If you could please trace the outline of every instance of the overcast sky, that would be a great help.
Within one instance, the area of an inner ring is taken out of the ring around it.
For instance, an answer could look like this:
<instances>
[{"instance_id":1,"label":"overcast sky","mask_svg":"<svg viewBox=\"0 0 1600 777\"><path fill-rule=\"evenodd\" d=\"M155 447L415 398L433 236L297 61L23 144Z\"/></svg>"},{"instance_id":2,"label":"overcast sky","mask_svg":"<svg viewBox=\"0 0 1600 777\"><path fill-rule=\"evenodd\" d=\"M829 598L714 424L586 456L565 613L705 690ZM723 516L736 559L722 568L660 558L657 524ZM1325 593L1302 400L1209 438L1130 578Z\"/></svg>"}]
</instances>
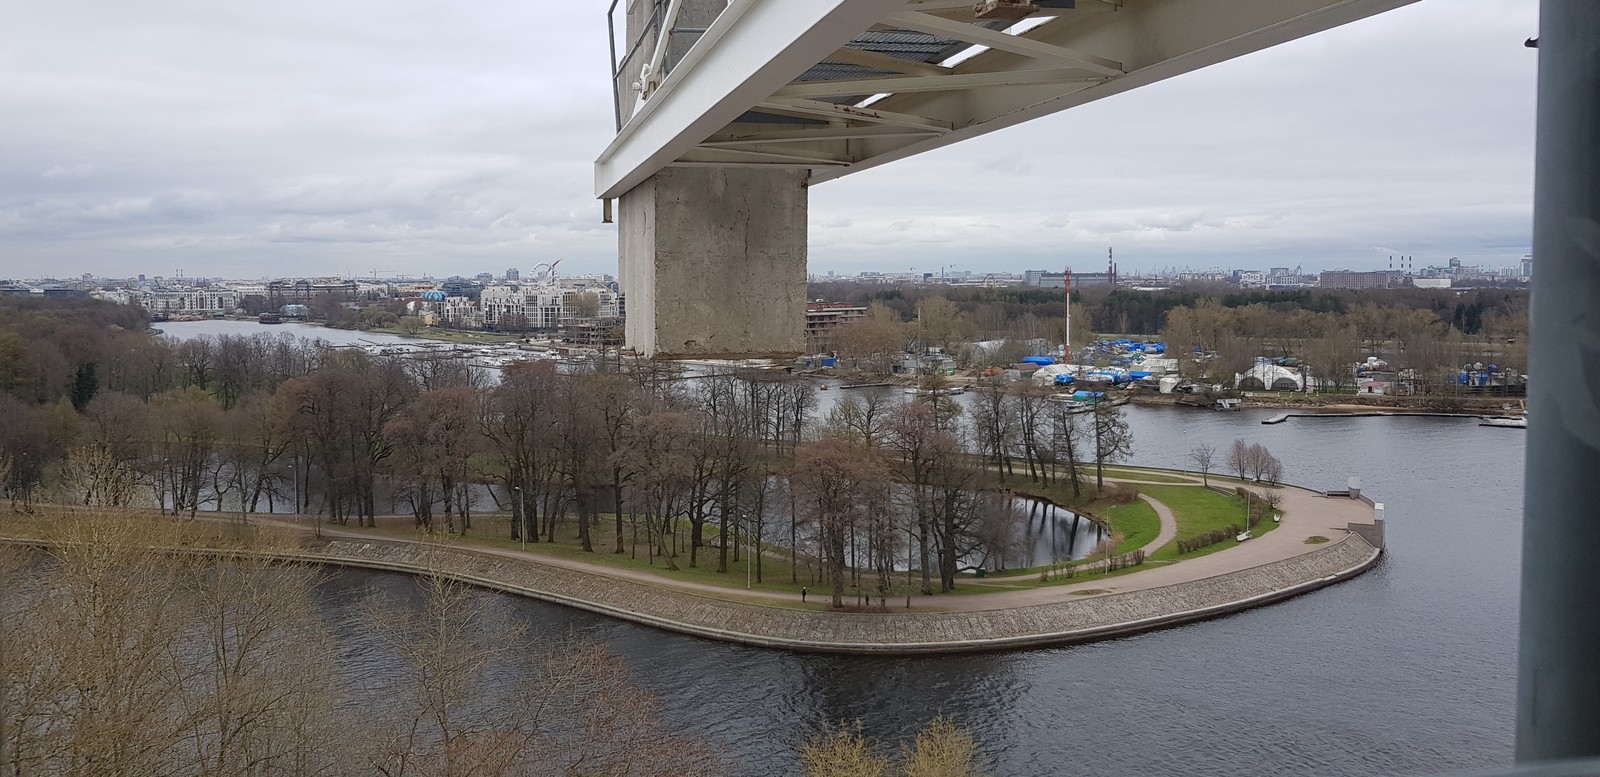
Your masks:
<instances>
[{"instance_id":1,"label":"overcast sky","mask_svg":"<svg viewBox=\"0 0 1600 777\"><path fill-rule=\"evenodd\" d=\"M0 0L0 277L173 274L239 277L499 272L564 257L567 272L615 272L616 234L592 196L592 161L613 135L603 3L535 0L453 3L389 0L247 3L205 1ZM1537 32L1535 0L1424 0L1412 6L1001 132L817 186L812 190L810 264L813 273L956 269L1099 268L1113 245L1123 271L1169 267L1381 268L1389 255L1414 254L1418 268L1456 258L1494 268L1515 263L1530 247L1535 52L1521 42Z\"/></svg>"}]
</instances>

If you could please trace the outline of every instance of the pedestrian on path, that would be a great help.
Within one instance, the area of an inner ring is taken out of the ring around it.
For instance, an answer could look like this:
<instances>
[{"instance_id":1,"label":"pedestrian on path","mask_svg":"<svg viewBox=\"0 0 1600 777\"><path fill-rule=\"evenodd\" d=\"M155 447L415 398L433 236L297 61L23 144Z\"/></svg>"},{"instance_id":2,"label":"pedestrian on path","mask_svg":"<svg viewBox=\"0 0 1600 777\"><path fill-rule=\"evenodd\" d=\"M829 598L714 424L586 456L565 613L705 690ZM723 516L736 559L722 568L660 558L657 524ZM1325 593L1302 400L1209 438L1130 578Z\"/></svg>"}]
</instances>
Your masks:
<instances>
[{"instance_id":1,"label":"pedestrian on path","mask_svg":"<svg viewBox=\"0 0 1600 777\"><path fill-rule=\"evenodd\" d=\"M808 589L803 586L802 589L802 602L805 604L808 591Z\"/></svg>"}]
</instances>

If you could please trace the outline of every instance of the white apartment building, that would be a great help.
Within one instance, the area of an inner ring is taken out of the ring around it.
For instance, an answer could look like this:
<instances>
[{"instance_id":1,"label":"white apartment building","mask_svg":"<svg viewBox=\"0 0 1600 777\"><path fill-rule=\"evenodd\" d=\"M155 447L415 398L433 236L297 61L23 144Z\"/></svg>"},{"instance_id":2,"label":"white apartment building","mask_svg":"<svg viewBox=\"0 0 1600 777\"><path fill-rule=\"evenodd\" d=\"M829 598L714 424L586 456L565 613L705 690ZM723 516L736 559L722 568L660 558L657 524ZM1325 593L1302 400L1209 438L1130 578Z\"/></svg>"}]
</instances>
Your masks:
<instances>
[{"instance_id":1,"label":"white apartment building","mask_svg":"<svg viewBox=\"0 0 1600 777\"><path fill-rule=\"evenodd\" d=\"M152 314L167 315L183 313L204 313L231 312L238 307L240 296L236 290L227 288L148 287L136 289L99 290L91 293L92 297L122 304L139 304Z\"/></svg>"},{"instance_id":2,"label":"white apartment building","mask_svg":"<svg viewBox=\"0 0 1600 777\"><path fill-rule=\"evenodd\" d=\"M572 288L561 286L502 285L488 287L481 292L479 302L483 326L512 329L549 330L561 328L582 315L585 304L582 298L589 297L597 301L595 316L604 318L620 315L620 302L618 294L605 286L595 285L584 288Z\"/></svg>"},{"instance_id":3,"label":"white apartment building","mask_svg":"<svg viewBox=\"0 0 1600 777\"><path fill-rule=\"evenodd\" d=\"M465 328L483 328L483 316L475 303L470 298L463 296L450 296L441 301L436 303L438 316L449 325Z\"/></svg>"}]
</instances>

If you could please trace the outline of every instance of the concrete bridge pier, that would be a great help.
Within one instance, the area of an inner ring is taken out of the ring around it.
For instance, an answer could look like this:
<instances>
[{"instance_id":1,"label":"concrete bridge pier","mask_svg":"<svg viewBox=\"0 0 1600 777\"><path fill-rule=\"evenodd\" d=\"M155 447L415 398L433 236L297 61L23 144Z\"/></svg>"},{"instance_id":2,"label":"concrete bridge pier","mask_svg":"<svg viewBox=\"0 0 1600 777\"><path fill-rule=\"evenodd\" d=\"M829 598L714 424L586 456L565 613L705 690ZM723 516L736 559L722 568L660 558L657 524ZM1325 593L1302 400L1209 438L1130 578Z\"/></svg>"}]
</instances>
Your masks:
<instances>
[{"instance_id":1,"label":"concrete bridge pier","mask_svg":"<svg viewBox=\"0 0 1600 777\"><path fill-rule=\"evenodd\" d=\"M805 169L724 167L666 167L620 197L618 203L620 286L627 296L626 340L630 348L651 356L764 356L798 354L803 348L807 247L807 194Z\"/></svg>"}]
</instances>

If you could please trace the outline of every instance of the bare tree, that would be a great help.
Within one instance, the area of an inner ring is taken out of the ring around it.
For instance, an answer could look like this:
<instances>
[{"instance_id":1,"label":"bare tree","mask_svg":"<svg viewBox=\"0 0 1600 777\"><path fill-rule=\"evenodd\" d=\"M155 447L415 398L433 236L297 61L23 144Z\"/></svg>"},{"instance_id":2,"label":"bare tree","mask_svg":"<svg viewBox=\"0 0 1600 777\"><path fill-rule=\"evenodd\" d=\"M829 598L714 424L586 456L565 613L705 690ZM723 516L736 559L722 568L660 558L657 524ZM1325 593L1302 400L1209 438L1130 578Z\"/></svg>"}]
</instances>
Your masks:
<instances>
[{"instance_id":1,"label":"bare tree","mask_svg":"<svg viewBox=\"0 0 1600 777\"><path fill-rule=\"evenodd\" d=\"M823 425L822 434L827 437L850 440L870 448L878 447L886 433L890 403L880 395L873 393L859 398L854 396L847 397L833 407Z\"/></svg>"},{"instance_id":2,"label":"bare tree","mask_svg":"<svg viewBox=\"0 0 1600 777\"><path fill-rule=\"evenodd\" d=\"M162 393L152 400L151 407L156 444L152 457L158 506L168 504L174 515L185 512L194 515L203 501L212 495L203 490L207 483L214 481L218 465L216 454L222 419L220 407L197 386Z\"/></svg>"},{"instance_id":3,"label":"bare tree","mask_svg":"<svg viewBox=\"0 0 1600 777\"><path fill-rule=\"evenodd\" d=\"M0 766L7 774L308 774L349 772L335 717L339 687L330 661L331 640L312 603L313 574L298 565L242 555L218 560L174 556L149 549L195 539L184 524L115 515L70 515L52 523L54 564L31 564L5 582L12 599L0 614L6 634L6 660L0 663L4 743Z\"/></svg>"},{"instance_id":4,"label":"bare tree","mask_svg":"<svg viewBox=\"0 0 1600 777\"><path fill-rule=\"evenodd\" d=\"M1050 436L1041 434L1041 430L1048 430L1050 389L1028 383L1019 385L1007 393L1014 425L1018 432L1021 452L1027 467L1030 481L1050 480L1050 472L1044 465L1053 441Z\"/></svg>"},{"instance_id":5,"label":"bare tree","mask_svg":"<svg viewBox=\"0 0 1600 777\"><path fill-rule=\"evenodd\" d=\"M899 767L905 777L979 777L982 769L976 741L971 734L942 714L918 731L912 743L902 747Z\"/></svg>"},{"instance_id":6,"label":"bare tree","mask_svg":"<svg viewBox=\"0 0 1600 777\"><path fill-rule=\"evenodd\" d=\"M139 466L152 433L149 429L151 417L145 404L134 398L118 392L102 392L86 407L77 445L68 454L63 471L64 478L74 490L73 502L95 506L128 506L138 501L137 493L142 489L143 475Z\"/></svg>"},{"instance_id":7,"label":"bare tree","mask_svg":"<svg viewBox=\"0 0 1600 777\"><path fill-rule=\"evenodd\" d=\"M1251 444L1246 452L1246 463L1252 478L1257 481L1277 482L1281 478L1282 468L1281 462L1263 446L1259 444Z\"/></svg>"},{"instance_id":8,"label":"bare tree","mask_svg":"<svg viewBox=\"0 0 1600 777\"><path fill-rule=\"evenodd\" d=\"M1189 459L1203 475L1203 485L1209 486L1208 476L1214 464L1216 451L1214 447L1205 443L1192 448L1188 455Z\"/></svg>"},{"instance_id":9,"label":"bare tree","mask_svg":"<svg viewBox=\"0 0 1600 777\"><path fill-rule=\"evenodd\" d=\"M541 504L554 479L555 463L553 436L555 432L549 420L557 393L557 383L561 378L549 362L517 362L504 369L500 383L491 390L479 406L478 425L494 461L493 471L509 498L512 515L510 538L539 542L538 517Z\"/></svg>"},{"instance_id":10,"label":"bare tree","mask_svg":"<svg viewBox=\"0 0 1600 777\"><path fill-rule=\"evenodd\" d=\"M794 480L802 508L818 528L821 549L832 583L832 603L835 608L843 608L843 596L847 578L848 552L854 541L854 528L864 523L868 504L881 504L881 500L871 498L871 492L884 486L885 477L876 456L867 447L836 439L826 439L801 445L797 453Z\"/></svg>"},{"instance_id":11,"label":"bare tree","mask_svg":"<svg viewBox=\"0 0 1600 777\"><path fill-rule=\"evenodd\" d=\"M842 725L836 728L830 728L820 735L810 738L801 744L800 758L806 777L883 777L888 774L891 760L863 736L859 722L852 728Z\"/></svg>"},{"instance_id":12,"label":"bare tree","mask_svg":"<svg viewBox=\"0 0 1600 777\"><path fill-rule=\"evenodd\" d=\"M445 531L453 533L456 512L460 514L463 534L469 529L470 514L467 503L467 463L475 447L476 431L473 423L476 400L473 389L449 388L425 392L409 403L386 425L384 440L394 450L385 468L396 480L401 492L411 504L417 527L432 532L435 505L442 502L446 517Z\"/></svg>"},{"instance_id":13,"label":"bare tree","mask_svg":"<svg viewBox=\"0 0 1600 777\"><path fill-rule=\"evenodd\" d=\"M994 467L1002 482L1011 474L1011 455L1016 436L1015 415L1009 411L1004 385L985 383L977 391L978 398L971 412L971 423L975 444L990 466Z\"/></svg>"},{"instance_id":14,"label":"bare tree","mask_svg":"<svg viewBox=\"0 0 1600 777\"><path fill-rule=\"evenodd\" d=\"M1240 481L1244 481L1251 466L1251 457L1249 445L1241 439L1236 439L1230 448L1225 465L1233 472Z\"/></svg>"},{"instance_id":15,"label":"bare tree","mask_svg":"<svg viewBox=\"0 0 1600 777\"><path fill-rule=\"evenodd\" d=\"M397 774L413 770L444 775L490 773L510 774L503 766L514 744L472 714L489 665L508 654L516 633L491 618L472 590L435 572L417 579L423 593L420 613L397 608L378 598L370 602L365 619L367 628L403 659L390 675L393 706L386 711L387 736L372 755L380 773Z\"/></svg>"},{"instance_id":16,"label":"bare tree","mask_svg":"<svg viewBox=\"0 0 1600 777\"><path fill-rule=\"evenodd\" d=\"M862 733L860 724L831 726L804 741L799 751L805 777L884 777L891 775L910 777L981 777L983 768L976 741L968 732L944 715L940 715L919 730L911 743L901 744L899 759L892 759Z\"/></svg>"},{"instance_id":17,"label":"bare tree","mask_svg":"<svg viewBox=\"0 0 1600 777\"><path fill-rule=\"evenodd\" d=\"M1102 401L1094 405L1090 415L1094 437L1097 489L1104 489L1103 470L1105 463L1121 461L1132 454L1133 438L1128 424L1123 415L1121 406L1107 401Z\"/></svg>"}]
</instances>

